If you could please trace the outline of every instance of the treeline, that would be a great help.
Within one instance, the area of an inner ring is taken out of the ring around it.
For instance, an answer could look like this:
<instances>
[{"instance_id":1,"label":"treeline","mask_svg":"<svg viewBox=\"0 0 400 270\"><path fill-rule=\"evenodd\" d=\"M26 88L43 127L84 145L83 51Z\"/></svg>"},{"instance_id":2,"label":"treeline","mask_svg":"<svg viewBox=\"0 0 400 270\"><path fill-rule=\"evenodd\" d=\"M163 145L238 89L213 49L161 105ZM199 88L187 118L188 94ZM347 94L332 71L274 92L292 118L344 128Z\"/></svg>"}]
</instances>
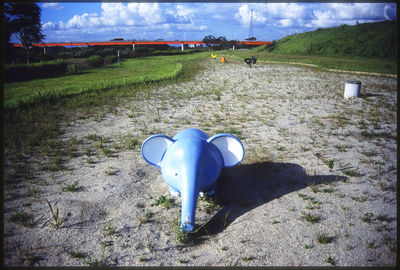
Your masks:
<instances>
[{"instance_id":1,"label":"treeline","mask_svg":"<svg viewBox=\"0 0 400 270\"><path fill-rule=\"evenodd\" d=\"M6 83L31 80L36 79L56 77L66 75L77 74L85 70L101 67L105 65L109 65L117 62L117 57L113 55L108 55L104 57L97 55L93 55L89 57L81 59L73 59L65 60L61 59L46 61L42 61L38 63L26 64L14 64L6 65L4 71L4 78Z\"/></svg>"},{"instance_id":2,"label":"treeline","mask_svg":"<svg viewBox=\"0 0 400 270\"><path fill-rule=\"evenodd\" d=\"M281 54L304 55L312 55L338 57L355 57L378 58L396 58L397 52L397 41L396 21L391 20L373 23L365 23L352 26L347 25L343 25L336 27L315 30L315 31L287 36L272 44L259 49L260 50L266 50L273 53Z\"/></svg>"},{"instance_id":3,"label":"treeline","mask_svg":"<svg viewBox=\"0 0 400 270\"><path fill-rule=\"evenodd\" d=\"M180 46L176 48L165 45L160 46L136 46L134 51L131 46L95 46L67 48L63 47L47 47L45 54L43 48L36 47L32 48L30 54L31 64L25 64L25 56L22 49L15 47L16 55L13 59L12 64L6 64L4 70L4 78L6 83L62 76L66 75L77 74L85 70L96 68L112 64L125 59L138 57L164 55L189 54L207 50L202 48L193 48L182 51ZM20 58L18 58L18 49L20 53Z\"/></svg>"},{"instance_id":4,"label":"treeline","mask_svg":"<svg viewBox=\"0 0 400 270\"><path fill-rule=\"evenodd\" d=\"M203 51L205 49L199 48L192 48L186 49L182 52L180 47L174 47L167 45L136 45L134 51L131 45L122 45L120 46L98 46L76 47L67 48L62 46L46 47L44 51L43 47L32 47L30 51L30 63L37 63L42 61L61 60L87 58L94 55L99 55L103 57L112 56L117 57L119 52L120 59L148 56L164 55L181 54L185 54ZM20 48L13 48L7 52L5 59L6 64L22 64L26 63L26 57L24 49Z\"/></svg>"}]
</instances>

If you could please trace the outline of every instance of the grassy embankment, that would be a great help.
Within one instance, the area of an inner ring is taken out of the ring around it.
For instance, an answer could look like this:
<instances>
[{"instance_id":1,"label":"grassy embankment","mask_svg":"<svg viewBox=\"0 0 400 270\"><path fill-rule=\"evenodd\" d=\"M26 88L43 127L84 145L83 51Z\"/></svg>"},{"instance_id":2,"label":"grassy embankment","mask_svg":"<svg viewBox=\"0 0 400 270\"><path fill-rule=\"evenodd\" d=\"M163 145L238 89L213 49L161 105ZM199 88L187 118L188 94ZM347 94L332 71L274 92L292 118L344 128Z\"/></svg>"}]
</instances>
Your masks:
<instances>
[{"instance_id":1,"label":"grassy embankment","mask_svg":"<svg viewBox=\"0 0 400 270\"><path fill-rule=\"evenodd\" d=\"M229 51L223 53L234 58L241 59L255 55L260 61L275 62L286 62L310 64L321 68L378 73L397 74L397 65L396 21L383 21L383 22L359 24L354 26L349 26L345 25L298 34L287 36L283 38L271 45L261 46L252 50L251 53L247 51Z\"/></svg>"}]
</instances>

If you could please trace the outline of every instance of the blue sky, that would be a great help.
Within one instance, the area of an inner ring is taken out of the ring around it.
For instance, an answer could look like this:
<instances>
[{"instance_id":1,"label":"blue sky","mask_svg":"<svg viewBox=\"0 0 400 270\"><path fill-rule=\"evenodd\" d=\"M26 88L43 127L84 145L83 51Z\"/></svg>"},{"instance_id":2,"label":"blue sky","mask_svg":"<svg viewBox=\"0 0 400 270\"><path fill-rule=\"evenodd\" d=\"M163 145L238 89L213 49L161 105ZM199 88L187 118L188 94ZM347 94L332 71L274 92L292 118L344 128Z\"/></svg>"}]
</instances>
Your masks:
<instances>
[{"instance_id":1,"label":"blue sky","mask_svg":"<svg viewBox=\"0 0 400 270\"><path fill-rule=\"evenodd\" d=\"M359 23L380 21L390 19L396 19L396 3L390 3L281 3L249 3L245 2L223 3L180 3L176 2L170 3L155 2L141 3L136 2L108 3L94 2L88 3L75 2L39 3L42 10L42 31L46 35L45 42L86 41L105 41L115 38L134 39L139 40L143 39L152 40L158 39L171 40L202 40L206 35L224 36L228 39L243 40L249 36L250 13L253 8L253 16L254 34L258 40L267 41L277 40L287 35L344 24L353 25Z\"/></svg>"}]
</instances>

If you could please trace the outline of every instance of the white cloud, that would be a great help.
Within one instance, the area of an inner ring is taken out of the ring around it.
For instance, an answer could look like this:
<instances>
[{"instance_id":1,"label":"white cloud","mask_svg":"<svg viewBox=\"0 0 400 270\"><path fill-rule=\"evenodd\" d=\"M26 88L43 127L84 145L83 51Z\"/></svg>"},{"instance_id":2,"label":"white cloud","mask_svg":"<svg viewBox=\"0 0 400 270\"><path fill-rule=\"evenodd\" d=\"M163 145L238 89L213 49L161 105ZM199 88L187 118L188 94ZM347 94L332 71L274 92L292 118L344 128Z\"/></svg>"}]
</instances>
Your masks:
<instances>
[{"instance_id":1,"label":"white cloud","mask_svg":"<svg viewBox=\"0 0 400 270\"><path fill-rule=\"evenodd\" d=\"M215 14L211 16L212 18L217 20L221 20L225 19L225 16L224 16L220 14Z\"/></svg>"},{"instance_id":2,"label":"white cloud","mask_svg":"<svg viewBox=\"0 0 400 270\"><path fill-rule=\"evenodd\" d=\"M52 22L47 22L43 24L42 27L45 30L54 30L58 28L57 24L56 24Z\"/></svg>"},{"instance_id":3,"label":"white cloud","mask_svg":"<svg viewBox=\"0 0 400 270\"><path fill-rule=\"evenodd\" d=\"M293 25L293 21L290 19L282 19L278 21L279 25L283 27L288 27Z\"/></svg>"},{"instance_id":4,"label":"white cloud","mask_svg":"<svg viewBox=\"0 0 400 270\"><path fill-rule=\"evenodd\" d=\"M182 5L177 5L176 7L176 11L177 15L181 17L188 18L192 16L194 12L192 9L188 8L186 8Z\"/></svg>"},{"instance_id":5,"label":"white cloud","mask_svg":"<svg viewBox=\"0 0 400 270\"><path fill-rule=\"evenodd\" d=\"M43 3L42 6L43 8L47 8L51 9L60 10L64 8L60 3Z\"/></svg>"},{"instance_id":6,"label":"white cloud","mask_svg":"<svg viewBox=\"0 0 400 270\"><path fill-rule=\"evenodd\" d=\"M160 23L165 22L165 19L161 9L159 7L158 3L140 3L139 5L138 12L141 17L145 20L147 24L156 24Z\"/></svg>"},{"instance_id":7,"label":"white cloud","mask_svg":"<svg viewBox=\"0 0 400 270\"><path fill-rule=\"evenodd\" d=\"M341 3L333 3L327 5L334 10L336 19L350 20L352 19L365 18L367 17L371 19L381 17L383 14L382 9L379 5L371 3L357 3L353 4Z\"/></svg>"},{"instance_id":8,"label":"white cloud","mask_svg":"<svg viewBox=\"0 0 400 270\"><path fill-rule=\"evenodd\" d=\"M345 3L331 3L326 5L321 5L321 8L314 10L312 14L314 18L310 22L312 26L319 27L331 27L343 24L348 24L353 25L357 22L361 23L366 22L370 22L388 19L394 19L393 12L390 17L387 12L392 10L392 6L386 4L370 3L357 3L353 4Z\"/></svg>"},{"instance_id":9,"label":"white cloud","mask_svg":"<svg viewBox=\"0 0 400 270\"><path fill-rule=\"evenodd\" d=\"M250 25L251 15L251 10L247 4L245 4L240 7L239 7L238 11L234 16L236 20L240 22L240 23L243 27L247 27ZM266 22L267 21L266 17L263 16L261 12L258 11L253 9L253 23L256 24L262 24Z\"/></svg>"},{"instance_id":10,"label":"white cloud","mask_svg":"<svg viewBox=\"0 0 400 270\"><path fill-rule=\"evenodd\" d=\"M43 24L43 29L50 32L55 30L60 36L68 36L75 35L80 36L84 39L89 39L93 40L93 36L100 38L108 35L112 36L116 35L128 38L144 38L151 39L155 34L159 37L167 36L169 37L182 31L193 32L205 31L209 27L197 21L198 7L191 5L147 3L101 3L101 13L90 13L76 14L67 21L53 22L47 22ZM51 39L58 36L46 33L47 37ZM151 36L146 38L146 33Z\"/></svg>"},{"instance_id":11,"label":"white cloud","mask_svg":"<svg viewBox=\"0 0 400 270\"><path fill-rule=\"evenodd\" d=\"M305 16L306 7L295 3L269 3L267 4L253 4L253 22L255 26L262 26L269 22L271 24L278 27L288 27L299 24L303 25L302 18L306 17ZM248 27L250 23L251 14L249 5L245 4L239 7L238 12L234 16L236 20L240 22L243 27Z\"/></svg>"},{"instance_id":12,"label":"white cloud","mask_svg":"<svg viewBox=\"0 0 400 270\"><path fill-rule=\"evenodd\" d=\"M134 14L132 14L131 10L121 3L102 3L101 8L103 9L102 14L101 21L104 26L108 26L129 25L134 25L135 23L135 18Z\"/></svg>"},{"instance_id":13,"label":"white cloud","mask_svg":"<svg viewBox=\"0 0 400 270\"><path fill-rule=\"evenodd\" d=\"M114 26L140 26L161 25L167 23L180 23L193 24L193 19L191 18L195 17L195 11L191 9L188 9L181 5L177 5L171 9L161 9L158 3L130 3L126 4L120 3L102 3L101 5L102 11L100 16L96 13L85 13L81 15L74 15L71 19L66 22L59 22L57 27L66 29L69 28L105 27ZM48 22L45 27L56 27L53 22ZM192 25L190 28L197 28Z\"/></svg>"},{"instance_id":14,"label":"white cloud","mask_svg":"<svg viewBox=\"0 0 400 270\"><path fill-rule=\"evenodd\" d=\"M314 10L313 13L313 15L317 18L312 20L311 21L311 25L317 27L330 27L336 24L337 22L333 19L334 15L330 10L326 11L326 12L318 10Z\"/></svg>"},{"instance_id":15,"label":"white cloud","mask_svg":"<svg viewBox=\"0 0 400 270\"><path fill-rule=\"evenodd\" d=\"M96 13L90 13L92 14L85 13L82 15L76 15L65 24L61 22L60 24L60 28L66 28L64 29L75 28L88 28L97 27L101 25L100 20Z\"/></svg>"},{"instance_id":16,"label":"white cloud","mask_svg":"<svg viewBox=\"0 0 400 270\"><path fill-rule=\"evenodd\" d=\"M295 3L269 3L265 5L265 12L274 18L283 19L292 19L303 18L305 14L305 6Z\"/></svg>"},{"instance_id":17,"label":"white cloud","mask_svg":"<svg viewBox=\"0 0 400 270\"><path fill-rule=\"evenodd\" d=\"M196 17L197 10L181 5L177 5L177 6L171 9L166 9L165 12L166 17L166 21L170 23L193 23L193 21L197 16Z\"/></svg>"}]
</instances>

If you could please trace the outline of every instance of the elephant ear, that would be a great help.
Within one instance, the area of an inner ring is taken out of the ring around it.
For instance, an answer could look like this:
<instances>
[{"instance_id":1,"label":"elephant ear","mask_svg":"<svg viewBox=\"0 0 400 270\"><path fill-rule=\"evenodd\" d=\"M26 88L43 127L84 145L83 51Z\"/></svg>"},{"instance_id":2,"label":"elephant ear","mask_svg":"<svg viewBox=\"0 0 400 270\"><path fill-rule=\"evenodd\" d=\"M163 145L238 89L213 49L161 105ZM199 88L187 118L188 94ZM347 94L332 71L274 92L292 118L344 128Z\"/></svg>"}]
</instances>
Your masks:
<instances>
[{"instance_id":1,"label":"elephant ear","mask_svg":"<svg viewBox=\"0 0 400 270\"><path fill-rule=\"evenodd\" d=\"M174 140L167 136L158 134L156 135L151 136L144 141L141 148L141 154L145 161L152 165L159 167L164 154L166 150L174 141Z\"/></svg>"},{"instance_id":2,"label":"elephant ear","mask_svg":"<svg viewBox=\"0 0 400 270\"><path fill-rule=\"evenodd\" d=\"M242 161L244 157L244 152L245 154L244 148L241 142L238 138L233 135L223 133L225 134L218 134L213 136L207 140L210 143L214 144L218 149L222 155L224 162L224 167L232 167L236 165Z\"/></svg>"}]
</instances>

